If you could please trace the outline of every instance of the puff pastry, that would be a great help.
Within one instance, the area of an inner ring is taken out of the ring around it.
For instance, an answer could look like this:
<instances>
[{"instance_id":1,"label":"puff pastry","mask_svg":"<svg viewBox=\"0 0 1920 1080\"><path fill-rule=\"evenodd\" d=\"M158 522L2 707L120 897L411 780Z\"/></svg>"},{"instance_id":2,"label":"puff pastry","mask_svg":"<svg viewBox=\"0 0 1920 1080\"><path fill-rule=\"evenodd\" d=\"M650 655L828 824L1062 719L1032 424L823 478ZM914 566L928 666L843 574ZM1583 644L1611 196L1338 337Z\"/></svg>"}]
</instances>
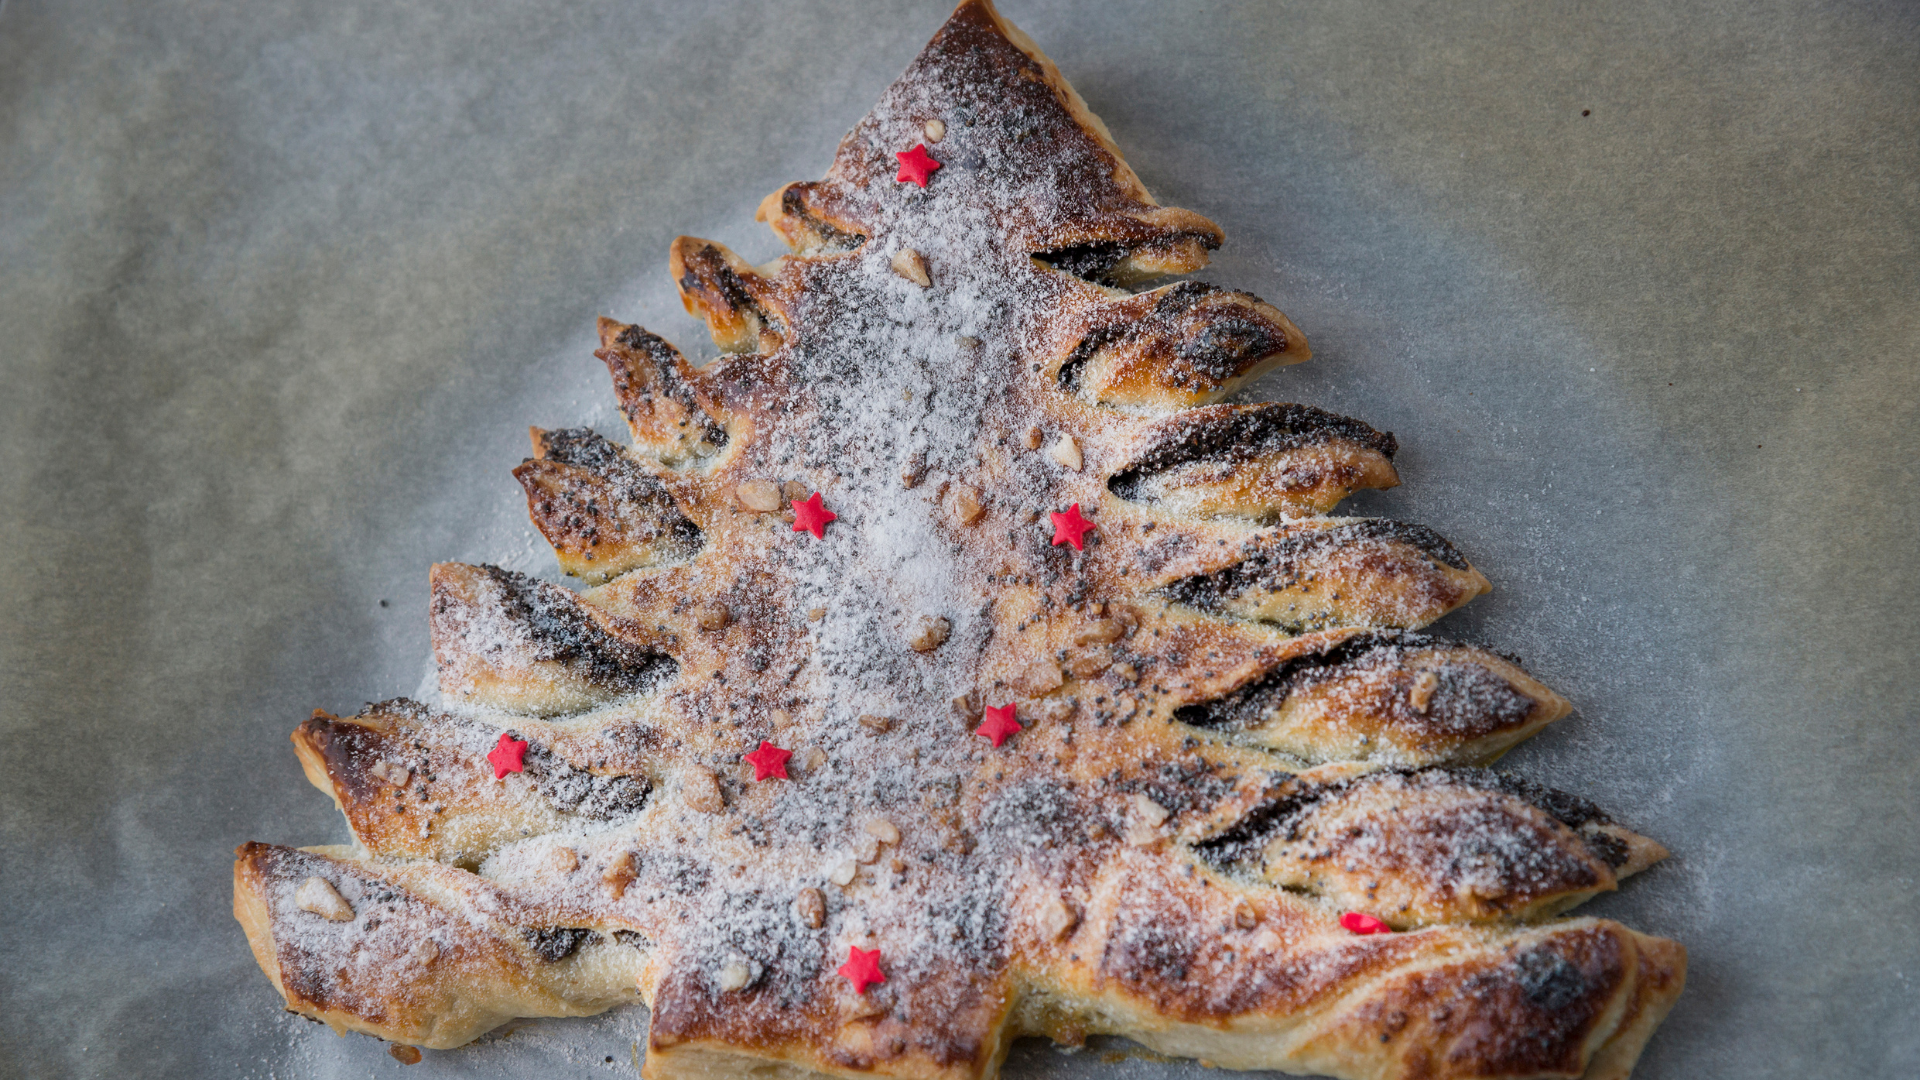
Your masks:
<instances>
[{"instance_id":1,"label":"puff pastry","mask_svg":"<svg viewBox=\"0 0 1920 1080\"><path fill-rule=\"evenodd\" d=\"M384 702L347 718L317 712L293 734L307 776L344 810L354 844L303 849L252 842L237 852L234 907L260 964L294 1011L403 1045L453 1048L515 1017L580 1015L639 1000L650 1008L645 1076L990 1078L1015 1037L1113 1034L1220 1065L1362 1078L1623 1077L1682 988L1683 948L1606 920L1558 915L1666 854L1588 803L1483 768L1569 707L1508 657L1415 632L1490 587L1457 548L1423 525L1327 516L1351 491L1396 485L1392 436L1304 405L1221 403L1262 371L1309 358L1300 329L1258 297L1196 282L1151 283L1201 268L1223 235L1202 216L1156 204L1056 67L984 0L967 0L839 148L827 178L775 191L758 212L794 253L757 269L717 243L681 237L669 259L687 309L704 320L725 355L702 368L643 328L602 320L600 349L633 438L625 447L585 429L537 430L519 478L534 522L583 592L490 566L436 565L430 614L442 703Z\"/></svg>"}]
</instances>

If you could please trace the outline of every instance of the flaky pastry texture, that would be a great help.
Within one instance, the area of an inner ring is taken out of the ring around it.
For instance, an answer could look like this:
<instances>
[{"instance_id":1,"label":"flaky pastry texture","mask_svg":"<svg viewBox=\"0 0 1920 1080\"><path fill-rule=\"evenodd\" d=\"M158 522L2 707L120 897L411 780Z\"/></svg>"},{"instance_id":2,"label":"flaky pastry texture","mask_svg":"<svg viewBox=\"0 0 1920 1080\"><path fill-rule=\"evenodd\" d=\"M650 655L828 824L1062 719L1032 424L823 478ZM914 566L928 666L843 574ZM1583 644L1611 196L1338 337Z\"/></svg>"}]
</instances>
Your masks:
<instances>
[{"instance_id":1,"label":"flaky pastry texture","mask_svg":"<svg viewBox=\"0 0 1920 1080\"><path fill-rule=\"evenodd\" d=\"M1156 204L1054 65L984 0L967 0L839 148L826 179L784 186L759 211L794 253L755 268L718 243L681 237L669 260L688 310L705 320L724 355L700 368L648 330L603 319L599 337L632 443L577 428L533 431L534 454L516 470L534 520L582 592L493 566L434 566L430 614L441 702L391 700L346 717L318 712L293 734L307 776L345 812L355 843L326 849L248 843L235 862L235 909L260 964L296 1012L400 1044L451 1049L516 1017L580 1015L644 1001L647 1077L992 1077L1015 1037L1112 1034L1223 1066L1353 1078L1623 1077L1683 985L1684 950L1610 921L1559 915L1666 854L1589 803L1485 768L1570 707L1508 657L1419 631L1490 586L1459 550L1423 525L1330 515L1353 490L1395 486L1393 436L1305 405L1224 403L1253 377L1310 355L1298 327L1257 296L1186 279L1223 240L1206 218ZM876 955L877 983L859 985L839 971L854 947ZM924 186L896 177L916 145L938 163ZM747 757L765 745L792 755L763 780ZM1393 932L1354 934L1341 920L1367 914ZM809 496L837 517L814 537Z\"/></svg>"}]
</instances>

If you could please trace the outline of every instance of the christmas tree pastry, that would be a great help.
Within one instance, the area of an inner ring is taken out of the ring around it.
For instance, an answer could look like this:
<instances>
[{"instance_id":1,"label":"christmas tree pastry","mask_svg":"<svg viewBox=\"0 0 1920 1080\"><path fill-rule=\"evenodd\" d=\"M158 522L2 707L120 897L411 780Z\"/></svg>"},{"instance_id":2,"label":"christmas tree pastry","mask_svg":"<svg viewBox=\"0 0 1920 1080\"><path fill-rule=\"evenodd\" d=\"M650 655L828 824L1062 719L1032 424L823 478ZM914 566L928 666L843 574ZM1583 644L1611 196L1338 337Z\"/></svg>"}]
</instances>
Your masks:
<instances>
[{"instance_id":1,"label":"christmas tree pastry","mask_svg":"<svg viewBox=\"0 0 1920 1080\"><path fill-rule=\"evenodd\" d=\"M343 809L354 844L302 849L252 842L237 852L234 907L260 964L295 1012L408 1047L453 1048L515 1017L581 1015L636 1001L650 1008L645 1076L990 1077L1020 1035L1077 1043L1106 1032L1220 1065L1364 1078L1623 1077L1682 987L1684 950L1610 921L1559 915L1666 853L1583 800L1484 767L1569 709L1565 701L1501 655L1417 632L1489 586L1456 547L1423 526L1328 515L1351 491L1396 485L1393 436L1304 405L1221 403L1256 375L1310 355L1299 329L1254 295L1187 280L1223 238L1206 218L1156 204L1056 67L984 0L968 0L840 146L826 179L782 187L758 211L794 254L755 268L719 244L681 237L669 260L686 307L705 321L724 355L701 368L644 328L603 320L600 349L633 440L624 447L588 429L537 430L518 477L535 523L583 592L491 566L434 567L430 619L442 702L386 701L347 718L317 712L293 734L307 776Z\"/></svg>"}]
</instances>

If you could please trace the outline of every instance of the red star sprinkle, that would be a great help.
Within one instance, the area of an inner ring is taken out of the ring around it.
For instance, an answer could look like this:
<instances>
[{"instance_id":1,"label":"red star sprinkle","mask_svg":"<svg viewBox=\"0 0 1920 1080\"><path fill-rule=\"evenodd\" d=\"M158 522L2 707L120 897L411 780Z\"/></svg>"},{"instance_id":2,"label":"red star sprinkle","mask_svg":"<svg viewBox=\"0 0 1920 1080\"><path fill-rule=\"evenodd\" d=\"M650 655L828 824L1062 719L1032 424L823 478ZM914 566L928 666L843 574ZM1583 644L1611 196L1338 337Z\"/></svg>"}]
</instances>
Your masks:
<instances>
[{"instance_id":1,"label":"red star sprinkle","mask_svg":"<svg viewBox=\"0 0 1920 1080\"><path fill-rule=\"evenodd\" d=\"M880 950L863 950L856 946L851 946L847 961L837 971L851 981L856 994L864 994L869 985L886 982L886 977L879 969Z\"/></svg>"},{"instance_id":2,"label":"red star sprinkle","mask_svg":"<svg viewBox=\"0 0 1920 1080\"><path fill-rule=\"evenodd\" d=\"M895 155L901 164L899 171L896 177L897 182L912 182L923 188L927 186L932 172L942 167L941 163L930 156L923 144L916 144L912 149Z\"/></svg>"},{"instance_id":3,"label":"red star sprinkle","mask_svg":"<svg viewBox=\"0 0 1920 1080\"><path fill-rule=\"evenodd\" d=\"M1051 543L1055 546L1070 542L1076 550L1083 550L1083 540L1085 533L1097 528L1096 524L1085 519L1080 513L1080 505L1076 502L1064 513L1050 511L1050 517L1056 531Z\"/></svg>"},{"instance_id":4,"label":"red star sprinkle","mask_svg":"<svg viewBox=\"0 0 1920 1080\"><path fill-rule=\"evenodd\" d=\"M1016 719L1016 707L1013 703L1000 707L989 707L984 710L984 722L977 728L975 733L990 740L993 747L998 748L1010 737L1023 729Z\"/></svg>"},{"instance_id":5,"label":"red star sprinkle","mask_svg":"<svg viewBox=\"0 0 1920 1080\"><path fill-rule=\"evenodd\" d=\"M744 755L744 760L755 768L755 781L764 781L771 778L788 779L786 764L793 754L789 751L779 748L763 740L755 751Z\"/></svg>"},{"instance_id":6,"label":"red star sprinkle","mask_svg":"<svg viewBox=\"0 0 1920 1080\"><path fill-rule=\"evenodd\" d=\"M508 772L524 772L524 755L528 747L528 742L515 739L510 733L502 732L496 746L487 756L487 760L492 764L496 780L503 779Z\"/></svg>"},{"instance_id":7,"label":"red star sprinkle","mask_svg":"<svg viewBox=\"0 0 1920 1080\"><path fill-rule=\"evenodd\" d=\"M810 532L818 539L823 539L826 525L838 519L837 515L824 508L821 493L815 492L806 500L790 500L795 517L793 532Z\"/></svg>"},{"instance_id":8,"label":"red star sprinkle","mask_svg":"<svg viewBox=\"0 0 1920 1080\"><path fill-rule=\"evenodd\" d=\"M1368 914L1350 911L1343 914L1340 919L1341 927L1356 935L1368 935L1386 933L1393 933L1392 928L1377 918Z\"/></svg>"}]
</instances>

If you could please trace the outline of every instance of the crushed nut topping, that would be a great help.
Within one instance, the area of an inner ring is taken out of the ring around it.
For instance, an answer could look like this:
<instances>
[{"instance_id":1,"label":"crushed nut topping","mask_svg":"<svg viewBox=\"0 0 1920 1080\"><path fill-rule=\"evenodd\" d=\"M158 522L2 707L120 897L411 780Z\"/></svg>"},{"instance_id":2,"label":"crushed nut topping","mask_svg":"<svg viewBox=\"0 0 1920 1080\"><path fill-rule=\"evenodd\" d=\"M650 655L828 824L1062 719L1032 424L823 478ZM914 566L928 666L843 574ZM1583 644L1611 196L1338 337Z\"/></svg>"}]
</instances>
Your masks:
<instances>
[{"instance_id":1,"label":"crushed nut topping","mask_svg":"<svg viewBox=\"0 0 1920 1080\"><path fill-rule=\"evenodd\" d=\"M1158 842L1160 838L1160 829L1170 816L1170 811L1142 793L1135 792L1130 799L1131 809L1127 826L1127 842L1135 846L1149 846Z\"/></svg>"},{"instance_id":2,"label":"crushed nut topping","mask_svg":"<svg viewBox=\"0 0 1920 1080\"><path fill-rule=\"evenodd\" d=\"M956 521L963 525L972 525L981 518L985 511L985 505L978 490L968 485L959 484L952 487L949 502L950 512Z\"/></svg>"},{"instance_id":3,"label":"crushed nut topping","mask_svg":"<svg viewBox=\"0 0 1920 1080\"><path fill-rule=\"evenodd\" d=\"M1162 806L1143 793L1135 792L1131 799L1132 811L1139 819L1156 828L1163 824L1172 814L1166 807Z\"/></svg>"},{"instance_id":4,"label":"crushed nut topping","mask_svg":"<svg viewBox=\"0 0 1920 1080\"><path fill-rule=\"evenodd\" d=\"M613 857L608 863L601 876L602 887L611 899L618 900L624 896L627 888L636 878L631 851L622 851Z\"/></svg>"},{"instance_id":5,"label":"crushed nut topping","mask_svg":"<svg viewBox=\"0 0 1920 1080\"><path fill-rule=\"evenodd\" d=\"M925 258L916 250L911 248L903 248L893 256L890 264L893 271L899 276L924 289L932 285Z\"/></svg>"},{"instance_id":6,"label":"crushed nut topping","mask_svg":"<svg viewBox=\"0 0 1920 1080\"><path fill-rule=\"evenodd\" d=\"M751 977L751 970L746 959L736 956L728 959L721 967L716 978L716 985L721 992L730 992L740 990L747 985Z\"/></svg>"},{"instance_id":7,"label":"crushed nut topping","mask_svg":"<svg viewBox=\"0 0 1920 1080\"><path fill-rule=\"evenodd\" d=\"M916 487L924 478L927 468L923 453L916 451L907 458L902 464L900 475L902 486L909 489Z\"/></svg>"},{"instance_id":8,"label":"crushed nut topping","mask_svg":"<svg viewBox=\"0 0 1920 1080\"><path fill-rule=\"evenodd\" d=\"M801 890L796 898L795 905L796 911L801 919L809 928L818 929L824 926L826 915L824 896L819 890L809 887Z\"/></svg>"},{"instance_id":9,"label":"crushed nut topping","mask_svg":"<svg viewBox=\"0 0 1920 1080\"><path fill-rule=\"evenodd\" d=\"M1104 618L1094 620L1088 623L1076 633L1074 640L1075 645L1103 644L1114 642L1124 634L1125 626L1120 620Z\"/></svg>"},{"instance_id":10,"label":"crushed nut topping","mask_svg":"<svg viewBox=\"0 0 1920 1080\"><path fill-rule=\"evenodd\" d=\"M1042 429L1038 426L1030 426L1026 432L1024 438L1024 444L1027 450L1037 450L1042 444L1044 437Z\"/></svg>"},{"instance_id":11,"label":"crushed nut topping","mask_svg":"<svg viewBox=\"0 0 1920 1080\"><path fill-rule=\"evenodd\" d=\"M298 908L334 922L351 921L355 915L353 907L340 893L332 883L318 876L308 876L295 891L295 903Z\"/></svg>"},{"instance_id":12,"label":"crushed nut topping","mask_svg":"<svg viewBox=\"0 0 1920 1080\"><path fill-rule=\"evenodd\" d=\"M1409 704L1418 712L1424 714L1428 712L1432 697L1439 685L1439 678L1436 672L1424 669L1416 678L1408 696Z\"/></svg>"},{"instance_id":13,"label":"crushed nut topping","mask_svg":"<svg viewBox=\"0 0 1920 1080\"><path fill-rule=\"evenodd\" d=\"M931 143L938 143L943 139L946 132L946 126L942 120L936 118L927 120L923 127L923 133L927 141Z\"/></svg>"},{"instance_id":14,"label":"crushed nut topping","mask_svg":"<svg viewBox=\"0 0 1920 1080\"><path fill-rule=\"evenodd\" d=\"M696 625L702 630L712 632L724 629L732 620L732 613L726 605L715 603L700 606L696 609L695 616Z\"/></svg>"},{"instance_id":15,"label":"crushed nut topping","mask_svg":"<svg viewBox=\"0 0 1920 1080\"><path fill-rule=\"evenodd\" d=\"M952 698L951 709L955 717L964 725L970 728L980 720L984 707L976 694L970 693Z\"/></svg>"},{"instance_id":16,"label":"crushed nut topping","mask_svg":"<svg viewBox=\"0 0 1920 1080\"><path fill-rule=\"evenodd\" d=\"M1049 450L1049 454L1054 461L1070 471L1079 472L1083 466L1083 458L1080 447L1071 434L1062 434Z\"/></svg>"},{"instance_id":17,"label":"crushed nut topping","mask_svg":"<svg viewBox=\"0 0 1920 1080\"><path fill-rule=\"evenodd\" d=\"M1242 900L1236 904L1234 912L1235 925L1241 930L1250 930L1257 926L1261 921L1259 912L1248 902Z\"/></svg>"},{"instance_id":18,"label":"crushed nut topping","mask_svg":"<svg viewBox=\"0 0 1920 1080\"><path fill-rule=\"evenodd\" d=\"M1080 917L1077 911L1061 897L1056 896L1049 899L1042 908L1039 918L1039 926L1047 940L1059 940L1072 931L1079 923Z\"/></svg>"},{"instance_id":19,"label":"crushed nut topping","mask_svg":"<svg viewBox=\"0 0 1920 1080\"><path fill-rule=\"evenodd\" d=\"M876 734L883 734L891 730L894 722L892 718L883 715L863 714L857 718L857 722L865 729Z\"/></svg>"},{"instance_id":20,"label":"crushed nut topping","mask_svg":"<svg viewBox=\"0 0 1920 1080\"><path fill-rule=\"evenodd\" d=\"M699 768L688 768L681 778L681 793L683 802L690 808L701 813L716 814L725 810L724 798L716 777L709 771Z\"/></svg>"},{"instance_id":21,"label":"crushed nut topping","mask_svg":"<svg viewBox=\"0 0 1920 1080\"><path fill-rule=\"evenodd\" d=\"M885 819L875 819L866 823L864 827L865 832L883 844L896 844L900 841L901 835L898 829L892 822Z\"/></svg>"},{"instance_id":22,"label":"crushed nut topping","mask_svg":"<svg viewBox=\"0 0 1920 1080\"><path fill-rule=\"evenodd\" d=\"M782 509L784 505L779 487L771 481L761 480L750 480L739 483L735 489L735 498L744 509L757 513L770 513Z\"/></svg>"},{"instance_id":23,"label":"crushed nut topping","mask_svg":"<svg viewBox=\"0 0 1920 1080\"><path fill-rule=\"evenodd\" d=\"M1077 679L1089 679L1110 667L1113 661L1112 650L1104 646L1094 646L1081 650L1069 661L1068 668Z\"/></svg>"},{"instance_id":24,"label":"crushed nut topping","mask_svg":"<svg viewBox=\"0 0 1920 1080\"><path fill-rule=\"evenodd\" d=\"M562 875L569 874L576 870L580 863L577 853L572 848L561 846L553 849L549 854L547 860L548 866L555 872Z\"/></svg>"},{"instance_id":25,"label":"crushed nut topping","mask_svg":"<svg viewBox=\"0 0 1920 1080\"><path fill-rule=\"evenodd\" d=\"M951 622L943 617L922 617L917 627L908 640L909 646L916 652L924 653L934 651L947 640L951 630Z\"/></svg>"},{"instance_id":26,"label":"crushed nut topping","mask_svg":"<svg viewBox=\"0 0 1920 1080\"><path fill-rule=\"evenodd\" d=\"M1026 696L1040 696L1060 687L1064 681L1063 674L1059 666L1049 661L1037 660L1021 671L1013 683L1014 688Z\"/></svg>"},{"instance_id":27,"label":"crushed nut topping","mask_svg":"<svg viewBox=\"0 0 1920 1080\"><path fill-rule=\"evenodd\" d=\"M836 866L830 871L828 878L833 884L844 887L851 884L857 872L856 864L851 860L846 860Z\"/></svg>"}]
</instances>

